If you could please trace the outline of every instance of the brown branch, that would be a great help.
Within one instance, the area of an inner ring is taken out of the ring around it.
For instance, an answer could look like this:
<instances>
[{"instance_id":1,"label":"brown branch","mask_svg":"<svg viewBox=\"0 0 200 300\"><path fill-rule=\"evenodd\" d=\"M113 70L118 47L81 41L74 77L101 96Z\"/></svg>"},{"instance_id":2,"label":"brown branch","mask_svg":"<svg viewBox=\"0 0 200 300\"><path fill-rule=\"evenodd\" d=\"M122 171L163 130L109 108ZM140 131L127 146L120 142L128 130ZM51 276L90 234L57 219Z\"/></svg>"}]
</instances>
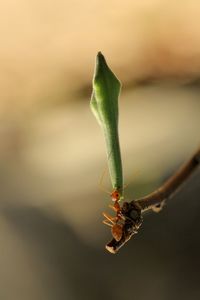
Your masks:
<instances>
[{"instance_id":1,"label":"brown branch","mask_svg":"<svg viewBox=\"0 0 200 300\"><path fill-rule=\"evenodd\" d=\"M122 238L117 242L114 238L106 245L106 249L111 253L115 253L130 239L132 235L136 234L142 222L142 218L141 215L143 212L151 209L155 211L159 211L165 201L173 197L175 193L179 190L191 175L199 168L200 162L200 148L186 164L185 164L173 175L158 189L152 193L142 198L129 202L124 202L121 211L122 215L124 219L123 232Z\"/></svg>"},{"instance_id":2,"label":"brown branch","mask_svg":"<svg viewBox=\"0 0 200 300\"><path fill-rule=\"evenodd\" d=\"M189 161L179 168L179 170L173 175L158 189L145 197L136 200L137 202L140 206L143 212L150 209L154 209L155 206L159 206L162 202L167 200L173 197L176 192L185 184L187 180L196 170L199 167L200 163L200 148L192 157Z\"/></svg>"}]
</instances>

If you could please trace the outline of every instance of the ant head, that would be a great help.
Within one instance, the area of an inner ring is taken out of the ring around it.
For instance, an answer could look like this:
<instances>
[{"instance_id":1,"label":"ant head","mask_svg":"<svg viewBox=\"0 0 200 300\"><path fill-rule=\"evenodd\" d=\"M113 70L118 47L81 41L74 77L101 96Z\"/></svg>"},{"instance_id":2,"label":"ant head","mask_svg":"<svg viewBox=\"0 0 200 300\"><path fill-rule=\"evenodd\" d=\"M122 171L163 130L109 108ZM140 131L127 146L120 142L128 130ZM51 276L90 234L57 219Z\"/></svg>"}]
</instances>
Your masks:
<instances>
[{"instance_id":1,"label":"ant head","mask_svg":"<svg viewBox=\"0 0 200 300\"><path fill-rule=\"evenodd\" d=\"M119 201L121 196L118 190L114 190L111 194L111 197L113 201Z\"/></svg>"}]
</instances>

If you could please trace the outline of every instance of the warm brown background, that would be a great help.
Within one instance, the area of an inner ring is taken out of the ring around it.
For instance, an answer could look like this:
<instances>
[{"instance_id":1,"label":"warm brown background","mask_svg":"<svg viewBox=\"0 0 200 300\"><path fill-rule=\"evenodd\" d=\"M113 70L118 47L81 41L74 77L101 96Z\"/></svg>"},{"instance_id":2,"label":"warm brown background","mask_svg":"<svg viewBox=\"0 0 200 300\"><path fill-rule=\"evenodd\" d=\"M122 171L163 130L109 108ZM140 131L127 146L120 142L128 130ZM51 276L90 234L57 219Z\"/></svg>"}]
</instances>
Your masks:
<instances>
[{"instance_id":1,"label":"warm brown background","mask_svg":"<svg viewBox=\"0 0 200 300\"><path fill-rule=\"evenodd\" d=\"M0 210L0 299L10 300L115 299L160 299L200 299L199 279L200 273L199 207L200 187L198 173L159 215L150 214L146 217L140 233L116 257L104 252L104 245L110 237L109 229L101 224L101 212L107 209L110 200L108 195L98 188L99 179L106 165L105 146L101 131L89 108L89 102L94 61L97 51L102 51L111 67L124 84L120 101L120 134L124 166L125 181L130 183L126 191L126 197L131 199L154 189L197 149L200 142L200 75L200 5L198 1L171 2L162 0L86 1L45 1L8 0L0 3L0 170L1 201ZM111 190L108 173L104 181L105 189Z\"/></svg>"}]
</instances>

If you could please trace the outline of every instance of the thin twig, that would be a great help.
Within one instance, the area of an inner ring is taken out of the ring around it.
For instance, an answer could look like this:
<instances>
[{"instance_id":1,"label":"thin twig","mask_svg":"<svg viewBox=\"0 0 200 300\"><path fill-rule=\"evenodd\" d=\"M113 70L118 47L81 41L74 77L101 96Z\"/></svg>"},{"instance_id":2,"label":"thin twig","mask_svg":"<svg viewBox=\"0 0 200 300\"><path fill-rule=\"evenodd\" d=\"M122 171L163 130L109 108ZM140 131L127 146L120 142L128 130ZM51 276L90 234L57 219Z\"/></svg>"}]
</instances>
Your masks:
<instances>
[{"instance_id":1,"label":"thin twig","mask_svg":"<svg viewBox=\"0 0 200 300\"><path fill-rule=\"evenodd\" d=\"M134 200L130 202L124 202L122 209L122 214L125 220L123 228L123 233L122 238L117 242L114 238L106 245L106 249L111 253L115 253L130 239L132 235L136 234L142 222L142 218L141 214L145 211L152 209L152 210L156 211L160 210L160 208L165 201L173 197L178 190L182 187L190 176L199 168L200 164L200 148L186 164L185 164L173 175L158 189L152 193L142 198Z\"/></svg>"},{"instance_id":2,"label":"thin twig","mask_svg":"<svg viewBox=\"0 0 200 300\"><path fill-rule=\"evenodd\" d=\"M200 148L192 157L187 163L180 167L180 169L173 175L158 189L152 193L142 198L135 200L140 206L143 212L144 211L154 208L155 206L159 206L162 202L167 200L173 197L176 192L183 186L187 180L196 170L199 167L200 163Z\"/></svg>"}]
</instances>

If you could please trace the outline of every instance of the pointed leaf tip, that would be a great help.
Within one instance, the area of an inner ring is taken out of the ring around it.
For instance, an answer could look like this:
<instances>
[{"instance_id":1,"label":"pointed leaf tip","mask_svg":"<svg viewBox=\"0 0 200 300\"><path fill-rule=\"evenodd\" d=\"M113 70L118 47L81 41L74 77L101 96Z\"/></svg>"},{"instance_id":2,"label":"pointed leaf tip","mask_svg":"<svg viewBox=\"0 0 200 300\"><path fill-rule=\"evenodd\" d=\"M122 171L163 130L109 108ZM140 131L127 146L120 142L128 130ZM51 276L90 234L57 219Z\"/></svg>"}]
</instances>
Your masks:
<instances>
[{"instance_id":1,"label":"pointed leaf tip","mask_svg":"<svg viewBox=\"0 0 200 300\"><path fill-rule=\"evenodd\" d=\"M100 82L104 81L103 86L104 84L104 88L109 85L110 88L112 88L112 85L116 85L114 86L120 88L121 84L117 77L116 76L111 70L109 67L103 54L99 51L97 54L96 59L95 69L94 73L93 82L93 88L95 84L100 84Z\"/></svg>"},{"instance_id":2,"label":"pointed leaf tip","mask_svg":"<svg viewBox=\"0 0 200 300\"><path fill-rule=\"evenodd\" d=\"M95 70L94 75L94 80L97 79L98 76L102 76L105 72L106 69L108 69L108 67L105 59L102 53L100 52L98 52L96 58Z\"/></svg>"},{"instance_id":3,"label":"pointed leaf tip","mask_svg":"<svg viewBox=\"0 0 200 300\"><path fill-rule=\"evenodd\" d=\"M104 55L99 51L97 54L96 61L98 63L100 63L104 61L105 62L106 62L105 59Z\"/></svg>"}]
</instances>

